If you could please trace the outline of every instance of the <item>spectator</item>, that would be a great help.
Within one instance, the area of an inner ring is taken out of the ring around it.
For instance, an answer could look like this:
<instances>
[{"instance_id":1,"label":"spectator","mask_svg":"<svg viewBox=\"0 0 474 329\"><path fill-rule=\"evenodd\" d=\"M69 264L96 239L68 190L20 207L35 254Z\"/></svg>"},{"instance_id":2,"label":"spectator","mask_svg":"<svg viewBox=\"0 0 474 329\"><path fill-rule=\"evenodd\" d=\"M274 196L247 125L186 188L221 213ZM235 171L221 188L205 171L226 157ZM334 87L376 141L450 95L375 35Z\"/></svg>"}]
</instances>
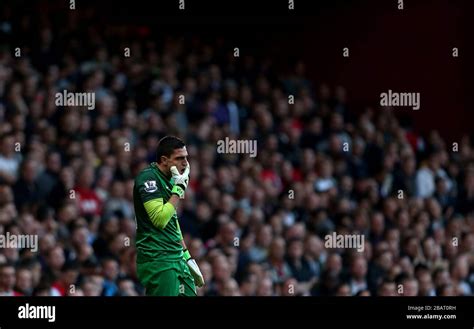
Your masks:
<instances>
[{"instance_id":1,"label":"spectator","mask_svg":"<svg viewBox=\"0 0 474 329\"><path fill-rule=\"evenodd\" d=\"M469 273L469 268L468 259L466 255L459 255L451 264L450 270L450 274L455 291L460 295L471 295L472 293L471 288L467 281Z\"/></svg>"},{"instance_id":2,"label":"spectator","mask_svg":"<svg viewBox=\"0 0 474 329\"><path fill-rule=\"evenodd\" d=\"M79 275L79 266L74 263L65 263L61 269L61 273L58 279L51 285L55 295L63 296L67 296L75 293L76 285Z\"/></svg>"},{"instance_id":3,"label":"spectator","mask_svg":"<svg viewBox=\"0 0 474 329\"><path fill-rule=\"evenodd\" d=\"M287 258L287 263L290 269L292 277L293 277L299 282L303 284L313 283L315 277L317 273L313 271L310 265L307 261L303 256L304 250L303 242L298 239L294 239L289 241L288 245Z\"/></svg>"},{"instance_id":4,"label":"spectator","mask_svg":"<svg viewBox=\"0 0 474 329\"><path fill-rule=\"evenodd\" d=\"M19 167L20 167L21 157L17 152L15 155L15 147L14 149L15 141L14 136L10 134L4 134L0 139L0 183L12 184L16 181Z\"/></svg>"},{"instance_id":5,"label":"spectator","mask_svg":"<svg viewBox=\"0 0 474 329\"><path fill-rule=\"evenodd\" d=\"M419 288L418 281L413 277L404 275L403 278L399 279L399 284L398 286L402 288L402 294L400 295L407 296L418 296L419 294Z\"/></svg>"},{"instance_id":6,"label":"spectator","mask_svg":"<svg viewBox=\"0 0 474 329\"><path fill-rule=\"evenodd\" d=\"M47 154L46 167L43 172L39 174L37 179L39 199L47 199L54 187L58 183L61 166L61 161L59 152L51 152Z\"/></svg>"},{"instance_id":7,"label":"spectator","mask_svg":"<svg viewBox=\"0 0 474 329\"><path fill-rule=\"evenodd\" d=\"M75 190L77 197L78 207L80 211L80 216L97 216L101 215L102 209L102 205L100 200L96 193L92 188L94 180L94 172L92 167L88 165L84 165L79 169L77 185L76 184Z\"/></svg>"},{"instance_id":8,"label":"spectator","mask_svg":"<svg viewBox=\"0 0 474 329\"><path fill-rule=\"evenodd\" d=\"M14 265L9 263L0 264L0 296L22 296L23 294L18 291L14 290L16 282L16 276L15 278L16 271Z\"/></svg>"},{"instance_id":9,"label":"spectator","mask_svg":"<svg viewBox=\"0 0 474 329\"><path fill-rule=\"evenodd\" d=\"M96 296L124 296L143 295L143 289L136 279L134 240L133 177L155 157L156 143L163 135L177 134L187 142L192 174L186 198L178 210L182 233L208 284L197 292L201 296L224 295L260 296L297 295L399 295L397 284L402 284L406 295L473 295L474 267L470 258L474 244L474 149L469 131L459 141L459 152L451 152L449 138L434 131L421 134L416 123L406 124L396 111L374 107L355 112L350 89L309 79L303 60L276 65L260 56L249 54L242 61L228 60L228 50L235 46L225 39L162 38L161 32L150 29L148 36L127 27L100 30L92 18L89 24L72 29L51 18L58 9L38 6L38 17L0 13L0 21L12 27L0 52L0 234L38 234L39 253L11 248L0 249L1 278L1 294ZM360 254L346 248L328 249L322 240L334 232L364 235L364 251ZM63 90L95 93L96 107L90 111L78 106L56 106L56 95ZM217 153L216 142L225 138L257 141L257 156ZM123 43L133 37L132 59L117 56L115 46L105 40ZM9 51L15 40L23 40L24 49L34 49L43 44L42 52L22 51L22 57L13 57ZM45 30L40 23L45 21L52 23ZM93 7L88 17L95 17Z\"/></svg>"},{"instance_id":10,"label":"spectator","mask_svg":"<svg viewBox=\"0 0 474 329\"><path fill-rule=\"evenodd\" d=\"M117 295L120 296L138 296L139 294L136 290L135 285L132 279L130 278L119 278L118 281L118 288Z\"/></svg>"},{"instance_id":11,"label":"spectator","mask_svg":"<svg viewBox=\"0 0 474 329\"><path fill-rule=\"evenodd\" d=\"M111 258L106 258L102 260L102 268L104 280L103 292L104 296L114 296L119 293L119 289L116 283L119 275L119 267L118 263L115 259ZM130 287L127 287L128 283L122 282L123 288L128 288L122 292L126 292L130 293Z\"/></svg>"},{"instance_id":12,"label":"spectator","mask_svg":"<svg viewBox=\"0 0 474 329\"><path fill-rule=\"evenodd\" d=\"M284 281L291 276L291 270L284 258L285 252L285 240L282 238L277 238L272 241L269 249L268 262L268 268L271 274L272 281L276 283L276 284L280 284Z\"/></svg>"},{"instance_id":13,"label":"spectator","mask_svg":"<svg viewBox=\"0 0 474 329\"><path fill-rule=\"evenodd\" d=\"M34 206L36 206L40 199L40 195L39 186L37 182L37 162L31 159L26 159L21 165L21 172L19 180L13 185L13 189L15 201L15 205L20 212L26 207L33 211L35 210Z\"/></svg>"},{"instance_id":14,"label":"spectator","mask_svg":"<svg viewBox=\"0 0 474 329\"><path fill-rule=\"evenodd\" d=\"M380 296L397 296L396 283L387 279L384 279L380 284L378 288L377 295Z\"/></svg>"},{"instance_id":15,"label":"spectator","mask_svg":"<svg viewBox=\"0 0 474 329\"><path fill-rule=\"evenodd\" d=\"M27 268L19 268L16 273L16 282L15 291L19 292L22 295L27 296L31 296L33 292L33 276L31 271Z\"/></svg>"},{"instance_id":16,"label":"spectator","mask_svg":"<svg viewBox=\"0 0 474 329\"><path fill-rule=\"evenodd\" d=\"M368 289L368 284L366 279L367 273L367 263L366 259L362 256L356 256L353 260L351 267L351 278L349 282L350 292L353 296L360 292Z\"/></svg>"}]
</instances>

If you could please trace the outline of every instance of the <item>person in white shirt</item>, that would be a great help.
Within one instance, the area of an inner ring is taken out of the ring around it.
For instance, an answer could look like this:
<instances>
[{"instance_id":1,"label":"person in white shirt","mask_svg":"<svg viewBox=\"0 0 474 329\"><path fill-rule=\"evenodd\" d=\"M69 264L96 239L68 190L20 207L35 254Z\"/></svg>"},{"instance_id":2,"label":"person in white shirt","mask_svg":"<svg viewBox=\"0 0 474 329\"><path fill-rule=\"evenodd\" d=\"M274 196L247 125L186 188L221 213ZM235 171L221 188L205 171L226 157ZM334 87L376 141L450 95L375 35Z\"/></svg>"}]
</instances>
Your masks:
<instances>
[{"instance_id":1,"label":"person in white shirt","mask_svg":"<svg viewBox=\"0 0 474 329\"><path fill-rule=\"evenodd\" d=\"M15 150L15 143L14 136L7 134L2 137L0 141L0 182L3 181L9 184L12 184L16 181L18 172L19 165L21 161L21 157L19 151L16 155Z\"/></svg>"},{"instance_id":2,"label":"person in white shirt","mask_svg":"<svg viewBox=\"0 0 474 329\"><path fill-rule=\"evenodd\" d=\"M423 198L427 198L432 196L436 189L436 185L435 181L436 177L445 178L448 185L449 190L453 184L447 174L440 164L441 151L434 151L429 157L425 163L417 170L415 180L416 192L416 196Z\"/></svg>"}]
</instances>

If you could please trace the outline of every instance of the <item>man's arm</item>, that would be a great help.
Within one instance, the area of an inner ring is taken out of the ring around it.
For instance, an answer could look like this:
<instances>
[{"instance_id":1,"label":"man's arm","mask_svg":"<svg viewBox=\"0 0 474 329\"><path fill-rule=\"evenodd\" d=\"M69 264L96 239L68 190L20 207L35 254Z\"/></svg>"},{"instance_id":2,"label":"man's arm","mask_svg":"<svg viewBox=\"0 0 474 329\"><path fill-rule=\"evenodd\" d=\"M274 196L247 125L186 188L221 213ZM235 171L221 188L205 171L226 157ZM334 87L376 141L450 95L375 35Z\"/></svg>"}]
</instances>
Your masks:
<instances>
[{"instance_id":1,"label":"man's arm","mask_svg":"<svg viewBox=\"0 0 474 329\"><path fill-rule=\"evenodd\" d=\"M205 284L204 279L202 274L196 262L192 257L189 252L186 246L180 227L179 222L177 223L179 232L181 237L181 244L183 247L183 253L184 251L183 257L188 266L193 277L195 281L196 287L201 287Z\"/></svg>"},{"instance_id":2,"label":"man's arm","mask_svg":"<svg viewBox=\"0 0 474 329\"><path fill-rule=\"evenodd\" d=\"M174 165L171 169L175 185L173 187L171 196L165 204L161 194L156 187L156 180L150 180L154 185L148 186L148 190L142 186L139 188L144 207L150 219L154 226L160 229L164 229L176 211L178 204L180 198L184 198L184 194L186 189L189 178L189 163L181 176ZM154 189L149 187L155 187Z\"/></svg>"},{"instance_id":3,"label":"man's arm","mask_svg":"<svg viewBox=\"0 0 474 329\"><path fill-rule=\"evenodd\" d=\"M156 228L164 229L175 212L179 201L179 197L173 194L169 199L168 202L164 203L162 198L158 198L150 200L144 203L144 206L151 221Z\"/></svg>"}]
</instances>

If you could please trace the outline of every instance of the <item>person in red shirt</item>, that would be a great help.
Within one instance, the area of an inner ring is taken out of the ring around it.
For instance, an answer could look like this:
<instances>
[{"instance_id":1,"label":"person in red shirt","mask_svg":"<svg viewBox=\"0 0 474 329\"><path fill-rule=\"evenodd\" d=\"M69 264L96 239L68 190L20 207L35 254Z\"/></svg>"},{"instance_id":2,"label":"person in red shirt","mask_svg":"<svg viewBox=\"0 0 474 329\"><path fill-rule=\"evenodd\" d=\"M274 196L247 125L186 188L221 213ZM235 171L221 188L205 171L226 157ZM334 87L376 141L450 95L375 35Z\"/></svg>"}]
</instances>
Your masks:
<instances>
[{"instance_id":1,"label":"person in red shirt","mask_svg":"<svg viewBox=\"0 0 474 329\"><path fill-rule=\"evenodd\" d=\"M94 171L93 166L85 165L80 168L79 172L76 186L74 189L76 198L81 216L100 216L102 213L102 204L100 199L96 193L93 188L94 176Z\"/></svg>"},{"instance_id":2,"label":"person in red shirt","mask_svg":"<svg viewBox=\"0 0 474 329\"><path fill-rule=\"evenodd\" d=\"M74 294L75 290L75 286L79 275L79 265L75 263L65 263L61 269L61 273L59 279L52 284L52 288L58 295L64 296Z\"/></svg>"}]
</instances>

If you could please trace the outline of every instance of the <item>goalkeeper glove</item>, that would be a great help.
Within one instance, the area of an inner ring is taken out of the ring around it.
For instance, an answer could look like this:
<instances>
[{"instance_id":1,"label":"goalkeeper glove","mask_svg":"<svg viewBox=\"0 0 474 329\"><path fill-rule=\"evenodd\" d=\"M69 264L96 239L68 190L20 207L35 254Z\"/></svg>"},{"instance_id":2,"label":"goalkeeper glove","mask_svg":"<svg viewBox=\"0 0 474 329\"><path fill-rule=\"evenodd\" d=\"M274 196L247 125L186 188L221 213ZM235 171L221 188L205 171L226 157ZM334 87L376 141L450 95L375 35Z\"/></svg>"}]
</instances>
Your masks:
<instances>
[{"instance_id":1,"label":"goalkeeper glove","mask_svg":"<svg viewBox=\"0 0 474 329\"><path fill-rule=\"evenodd\" d=\"M184 259L186 262L194 279L195 283L197 287L201 287L205 284L204 279L202 274L196 262L191 256L188 250L184 250Z\"/></svg>"},{"instance_id":2,"label":"goalkeeper glove","mask_svg":"<svg viewBox=\"0 0 474 329\"><path fill-rule=\"evenodd\" d=\"M184 194L189 182L189 177L190 167L188 162L187 165L183 173L184 174L180 174L176 166L172 166L170 169L171 172L174 185L172 189L172 194L176 194L180 199L184 199Z\"/></svg>"}]
</instances>

